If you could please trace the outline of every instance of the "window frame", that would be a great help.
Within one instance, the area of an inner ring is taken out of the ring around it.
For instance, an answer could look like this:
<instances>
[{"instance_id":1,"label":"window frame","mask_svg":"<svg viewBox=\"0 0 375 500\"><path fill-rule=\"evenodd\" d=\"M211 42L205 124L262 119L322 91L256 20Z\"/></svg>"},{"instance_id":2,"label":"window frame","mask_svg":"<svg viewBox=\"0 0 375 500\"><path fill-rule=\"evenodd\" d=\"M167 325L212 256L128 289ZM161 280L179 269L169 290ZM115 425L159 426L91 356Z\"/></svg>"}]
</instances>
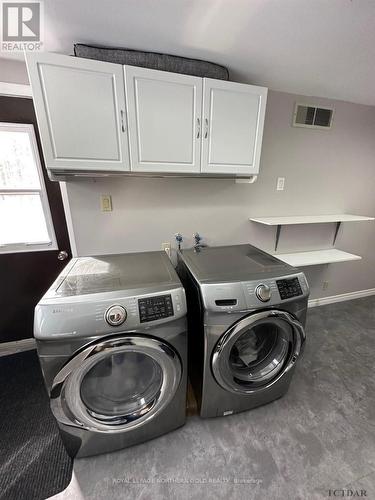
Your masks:
<instances>
[{"instance_id":1,"label":"window frame","mask_svg":"<svg viewBox=\"0 0 375 500\"><path fill-rule=\"evenodd\" d=\"M29 137L31 149L34 159L38 174L40 185L40 189L32 188L24 188L14 189L0 187L0 195L35 194L39 195L41 202L47 228L48 235L50 240L49 242L26 242L18 243L0 244L0 254L17 253L44 251L53 251L58 249L56 237L43 174L35 132L33 124L28 124L0 122L0 132L4 131L19 132L26 132Z\"/></svg>"}]
</instances>

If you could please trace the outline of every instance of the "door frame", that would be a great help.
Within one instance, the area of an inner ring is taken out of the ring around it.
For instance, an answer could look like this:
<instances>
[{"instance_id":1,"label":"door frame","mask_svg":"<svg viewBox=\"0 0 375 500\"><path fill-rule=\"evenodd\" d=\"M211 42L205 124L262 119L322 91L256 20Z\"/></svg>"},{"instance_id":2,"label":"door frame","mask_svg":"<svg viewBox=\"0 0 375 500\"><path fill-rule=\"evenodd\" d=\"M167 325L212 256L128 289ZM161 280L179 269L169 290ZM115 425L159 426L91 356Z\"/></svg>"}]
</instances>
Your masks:
<instances>
[{"instance_id":1,"label":"door frame","mask_svg":"<svg viewBox=\"0 0 375 500\"><path fill-rule=\"evenodd\" d=\"M2 281L4 290L0 295L0 302L3 301L4 307L3 313L0 323L0 347L5 344L5 353L13 352L11 344L15 345L15 350L27 350L33 346L33 313L34 307L68 261L62 261L58 259L59 250L65 250L68 254L68 260L71 256L71 248L67 222L64 210L63 201L59 183L50 181L45 165L33 102L28 95L20 97L17 88L14 95L0 95L0 123L23 124L32 124L34 128L36 143L49 205L58 248L54 250L50 248L45 250L33 251L16 252L0 254L0 265L2 269Z\"/></svg>"}]
</instances>

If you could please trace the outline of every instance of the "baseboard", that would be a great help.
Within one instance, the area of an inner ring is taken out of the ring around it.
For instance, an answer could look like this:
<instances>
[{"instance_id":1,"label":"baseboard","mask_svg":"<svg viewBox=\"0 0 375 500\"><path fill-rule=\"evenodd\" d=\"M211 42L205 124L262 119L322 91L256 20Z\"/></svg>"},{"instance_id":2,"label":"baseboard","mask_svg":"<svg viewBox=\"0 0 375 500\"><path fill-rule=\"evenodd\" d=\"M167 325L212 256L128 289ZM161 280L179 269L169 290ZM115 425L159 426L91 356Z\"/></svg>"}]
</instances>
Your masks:
<instances>
[{"instance_id":1,"label":"baseboard","mask_svg":"<svg viewBox=\"0 0 375 500\"><path fill-rule=\"evenodd\" d=\"M308 301L308 307L315 307L329 304L337 302L345 301L375 295L375 288L363 290L352 292L331 296L321 298L317 299L312 299Z\"/></svg>"},{"instance_id":2,"label":"baseboard","mask_svg":"<svg viewBox=\"0 0 375 500\"><path fill-rule=\"evenodd\" d=\"M36 348L36 343L34 338L31 338L22 340L10 342L0 343L0 357L34 349Z\"/></svg>"}]
</instances>

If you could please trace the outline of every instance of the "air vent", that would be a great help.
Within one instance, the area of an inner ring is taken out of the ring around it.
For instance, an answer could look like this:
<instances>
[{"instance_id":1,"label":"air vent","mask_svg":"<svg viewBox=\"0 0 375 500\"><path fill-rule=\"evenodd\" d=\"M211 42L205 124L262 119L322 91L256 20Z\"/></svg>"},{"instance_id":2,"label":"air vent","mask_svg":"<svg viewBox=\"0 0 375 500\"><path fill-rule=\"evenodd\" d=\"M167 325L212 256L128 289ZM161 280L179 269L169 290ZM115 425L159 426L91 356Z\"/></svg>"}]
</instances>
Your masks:
<instances>
[{"instance_id":1,"label":"air vent","mask_svg":"<svg viewBox=\"0 0 375 500\"><path fill-rule=\"evenodd\" d=\"M319 107L314 106L306 104L302 104L296 103L293 119L293 126L300 127L314 128L323 129L327 129L331 128L332 121L333 115L333 108Z\"/></svg>"}]
</instances>

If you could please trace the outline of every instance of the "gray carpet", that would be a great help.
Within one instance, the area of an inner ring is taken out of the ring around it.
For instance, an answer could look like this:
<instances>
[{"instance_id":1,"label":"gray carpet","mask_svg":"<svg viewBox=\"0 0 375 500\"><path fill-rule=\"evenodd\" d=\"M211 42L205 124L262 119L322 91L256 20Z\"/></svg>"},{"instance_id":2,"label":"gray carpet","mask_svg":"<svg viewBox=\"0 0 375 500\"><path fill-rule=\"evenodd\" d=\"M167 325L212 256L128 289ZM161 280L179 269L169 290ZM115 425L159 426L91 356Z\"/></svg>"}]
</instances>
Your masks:
<instances>
[{"instance_id":1,"label":"gray carpet","mask_svg":"<svg viewBox=\"0 0 375 500\"><path fill-rule=\"evenodd\" d=\"M304 358L299 364L289 392L285 397L264 407L232 416L201 421L198 417L189 418L186 427L157 439L123 451L91 458L76 460L74 465L75 483L60 497L66 499L164 499L280 499L297 500L329 498L329 489L342 488L366 489L368 499L375 499L375 296L316 308L309 310L307 330L308 338Z\"/></svg>"},{"instance_id":2,"label":"gray carpet","mask_svg":"<svg viewBox=\"0 0 375 500\"><path fill-rule=\"evenodd\" d=\"M0 500L42 500L61 491L67 487L70 481L72 472L72 460L67 454L61 440L57 426L49 407L49 400L44 385L36 351L31 351L7 356L0 357Z\"/></svg>"}]
</instances>

